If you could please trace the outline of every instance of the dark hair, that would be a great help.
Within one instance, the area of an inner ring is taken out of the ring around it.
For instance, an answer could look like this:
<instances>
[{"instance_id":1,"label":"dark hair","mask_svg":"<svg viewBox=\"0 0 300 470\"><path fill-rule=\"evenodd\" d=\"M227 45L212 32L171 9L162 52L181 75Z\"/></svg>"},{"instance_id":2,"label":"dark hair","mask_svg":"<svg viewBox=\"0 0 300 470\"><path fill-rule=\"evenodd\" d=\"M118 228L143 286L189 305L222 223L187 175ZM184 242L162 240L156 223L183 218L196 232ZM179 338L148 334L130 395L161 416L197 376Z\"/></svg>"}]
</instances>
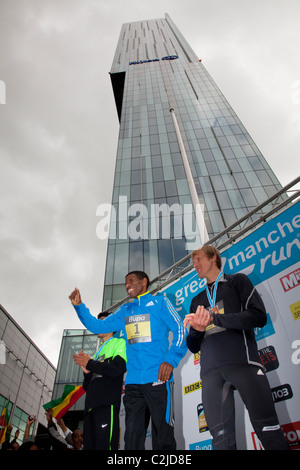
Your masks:
<instances>
[{"instance_id":1,"label":"dark hair","mask_svg":"<svg viewBox=\"0 0 300 470\"><path fill-rule=\"evenodd\" d=\"M103 311L105 312L100 312L97 316L98 319L100 319L104 317L105 318L112 314L112 312L111 312ZM117 332L115 331L111 332L114 334Z\"/></svg>"},{"instance_id":2,"label":"dark hair","mask_svg":"<svg viewBox=\"0 0 300 470\"><path fill-rule=\"evenodd\" d=\"M99 319L102 317L108 317L111 313L112 312L103 311L105 312L100 312L97 316L98 320Z\"/></svg>"},{"instance_id":3,"label":"dark hair","mask_svg":"<svg viewBox=\"0 0 300 470\"><path fill-rule=\"evenodd\" d=\"M24 442L20 445L19 450L20 451L27 450L31 450L32 447L35 446L38 448L37 451L38 449L39 451L39 447L35 441L27 441L25 442Z\"/></svg>"},{"instance_id":4,"label":"dark hair","mask_svg":"<svg viewBox=\"0 0 300 470\"><path fill-rule=\"evenodd\" d=\"M147 281L147 289L150 285L150 281L148 276L145 272L136 270L137 271L132 271L128 273L125 277L125 278L132 274L136 275L139 280L145 279L146 277Z\"/></svg>"}]
</instances>

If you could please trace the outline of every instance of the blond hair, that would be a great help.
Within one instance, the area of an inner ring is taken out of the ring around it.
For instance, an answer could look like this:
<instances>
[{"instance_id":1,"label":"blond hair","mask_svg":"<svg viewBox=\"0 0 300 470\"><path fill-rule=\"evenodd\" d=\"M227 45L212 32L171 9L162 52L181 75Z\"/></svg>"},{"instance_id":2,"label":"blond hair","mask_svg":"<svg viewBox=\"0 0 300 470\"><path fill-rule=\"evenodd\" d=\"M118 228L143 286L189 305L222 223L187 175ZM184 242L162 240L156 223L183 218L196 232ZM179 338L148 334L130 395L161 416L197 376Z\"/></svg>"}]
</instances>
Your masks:
<instances>
[{"instance_id":1,"label":"blond hair","mask_svg":"<svg viewBox=\"0 0 300 470\"><path fill-rule=\"evenodd\" d=\"M219 250L211 245L205 245L200 248L193 251L191 255L192 260L200 251L203 251L209 259L212 259L215 255L216 257L216 264L219 270L222 266L221 256Z\"/></svg>"}]
</instances>

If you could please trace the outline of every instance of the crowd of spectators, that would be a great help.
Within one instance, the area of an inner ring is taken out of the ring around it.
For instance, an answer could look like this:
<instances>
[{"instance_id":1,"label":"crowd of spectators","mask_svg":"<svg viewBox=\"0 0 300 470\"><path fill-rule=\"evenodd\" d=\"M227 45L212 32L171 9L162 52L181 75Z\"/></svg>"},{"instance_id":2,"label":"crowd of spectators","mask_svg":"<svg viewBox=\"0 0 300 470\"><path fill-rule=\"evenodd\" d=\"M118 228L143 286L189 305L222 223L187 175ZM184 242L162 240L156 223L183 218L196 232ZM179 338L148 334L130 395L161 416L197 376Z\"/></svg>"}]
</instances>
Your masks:
<instances>
[{"instance_id":1,"label":"crowd of spectators","mask_svg":"<svg viewBox=\"0 0 300 470\"><path fill-rule=\"evenodd\" d=\"M20 430L16 430L15 435L11 436L13 427L10 423L7 428L7 435L6 440L2 443L1 450L23 451L24 450L82 450L83 446L83 431L79 429L72 431L66 426L62 418L56 421L52 416L52 410L47 410L46 415L48 424L47 431L48 435L46 439L37 437L33 440L32 437L32 432L31 428L36 419L36 416L29 416L27 420L23 440L21 444L17 441L19 441Z\"/></svg>"}]
</instances>

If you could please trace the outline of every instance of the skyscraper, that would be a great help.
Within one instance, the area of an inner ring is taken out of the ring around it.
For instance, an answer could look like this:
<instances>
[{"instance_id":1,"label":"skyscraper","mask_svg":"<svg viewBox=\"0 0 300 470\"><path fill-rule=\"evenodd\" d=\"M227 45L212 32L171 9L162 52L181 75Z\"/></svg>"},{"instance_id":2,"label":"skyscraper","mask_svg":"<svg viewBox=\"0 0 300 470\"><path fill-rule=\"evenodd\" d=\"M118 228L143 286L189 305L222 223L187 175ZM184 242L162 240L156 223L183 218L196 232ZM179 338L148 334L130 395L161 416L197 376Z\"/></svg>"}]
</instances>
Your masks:
<instances>
[{"instance_id":1,"label":"skyscraper","mask_svg":"<svg viewBox=\"0 0 300 470\"><path fill-rule=\"evenodd\" d=\"M187 254L194 246L217 234L282 188L276 177L251 137L201 62L168 15L164 18L128 23L122 26L110 74L120 125L112 203L111 222L108 244L103 303L103 310L125 296L124 277L131 270L138 269L146 271L151 279Z\"/></svg>"}]
</instances>

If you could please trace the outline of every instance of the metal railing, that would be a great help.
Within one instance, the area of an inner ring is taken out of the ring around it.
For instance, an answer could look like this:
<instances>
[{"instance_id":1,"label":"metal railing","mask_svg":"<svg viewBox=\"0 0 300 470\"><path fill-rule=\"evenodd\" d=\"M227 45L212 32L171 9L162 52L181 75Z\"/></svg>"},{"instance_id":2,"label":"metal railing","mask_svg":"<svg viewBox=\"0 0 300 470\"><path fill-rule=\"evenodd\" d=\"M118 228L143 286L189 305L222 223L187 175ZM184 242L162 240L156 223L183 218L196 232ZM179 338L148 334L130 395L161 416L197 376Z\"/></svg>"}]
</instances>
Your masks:
<instances>
[{"instance_id":1,"label":"metal railing","mask_svg":"<svg viewBox=\"0 0 300 470\"><path fill-rule=\"evenodd\" d=\"M262 225L275 214L278 214L297 201L300 196L300 189L296 187L300 180L300 176L293 180L276 193L254 209L216 235L206 242L206 244L216 246L221 253L227 247L251 232L255 229ZM188 254L180 260L151 280L151 286L149 290L152 294L156 293L175 281L175 280L189 272L193 267L191 260L191 254ZM112 312L131 298L127 296L106 309L105 312ZM265 212L263 210L270 204L271 208Z\"/></svg>"}]
</instances>

